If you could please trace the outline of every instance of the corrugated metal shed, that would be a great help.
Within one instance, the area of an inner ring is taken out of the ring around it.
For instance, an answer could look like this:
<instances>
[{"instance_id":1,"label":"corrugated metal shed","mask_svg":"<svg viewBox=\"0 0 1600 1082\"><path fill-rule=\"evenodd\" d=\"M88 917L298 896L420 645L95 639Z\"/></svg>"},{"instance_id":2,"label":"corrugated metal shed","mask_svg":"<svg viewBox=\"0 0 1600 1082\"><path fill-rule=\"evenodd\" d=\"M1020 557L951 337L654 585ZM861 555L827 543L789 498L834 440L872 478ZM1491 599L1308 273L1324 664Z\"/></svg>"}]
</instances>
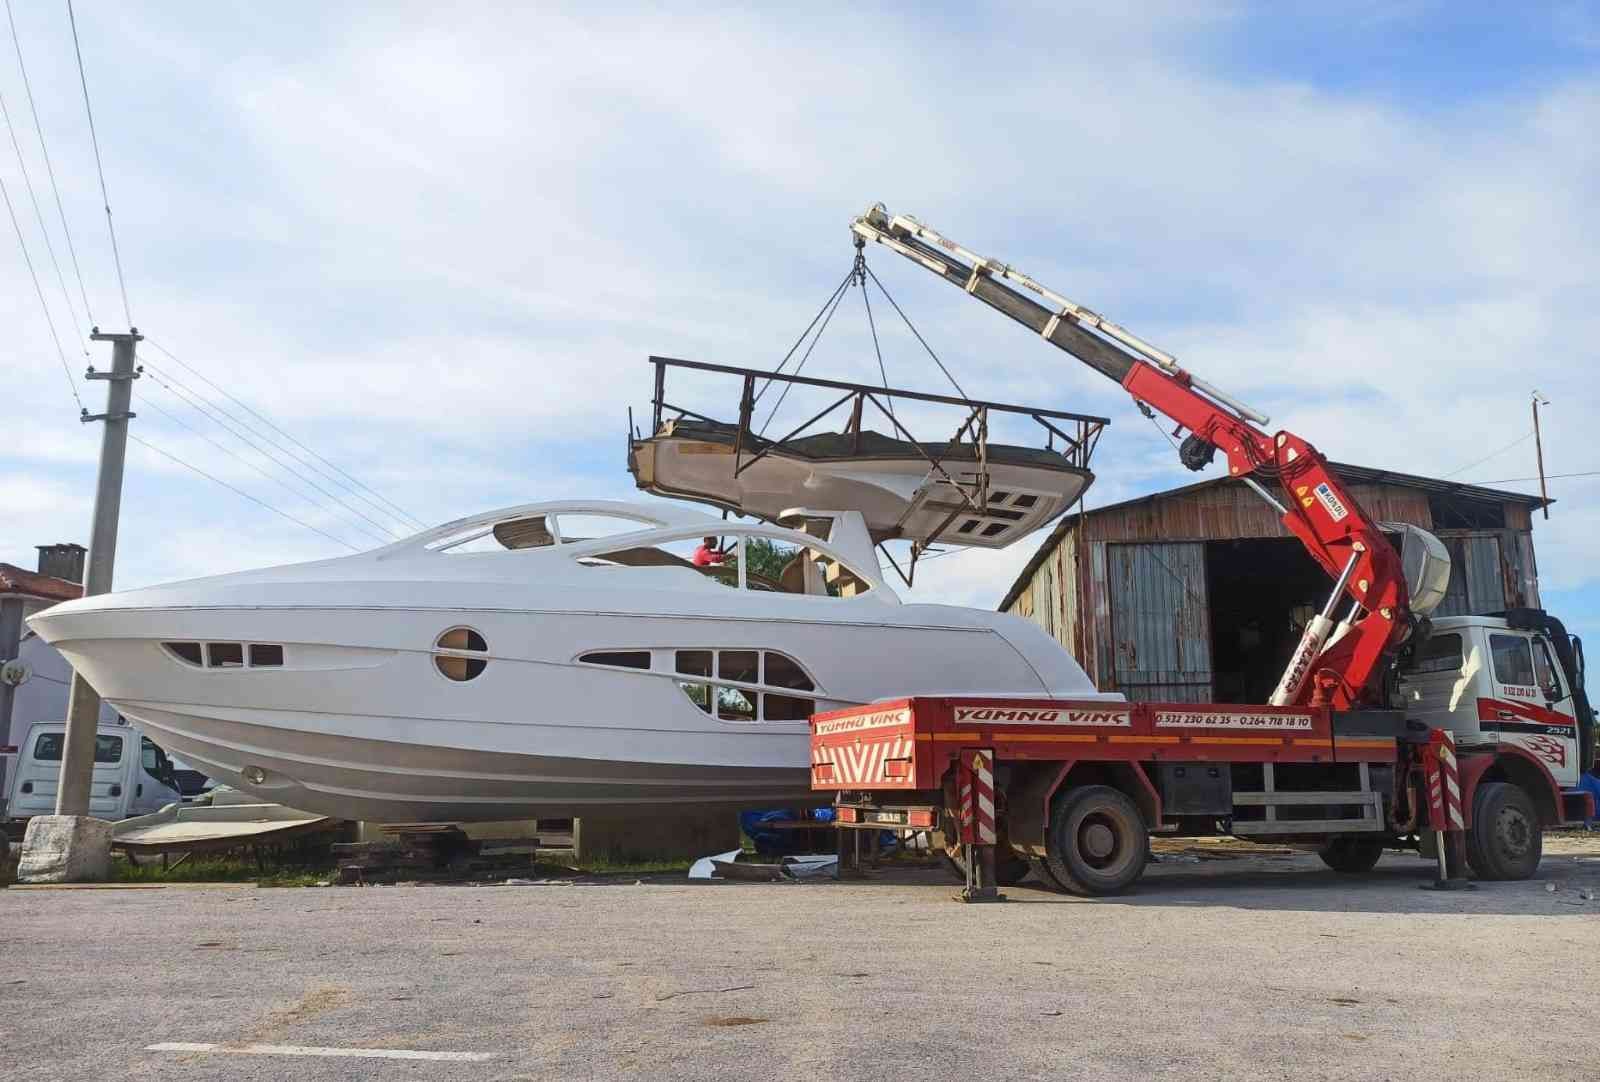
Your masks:
<instances>
[{"instance_id":1,"label":"corrugated metal shed","mask_svg":"<svg viewBox=\"0 0 1600 1082\"><path fill-rule=\"evenodd\" d=\"M1219 478L1063 518L1020 575L998 608L1032 619L1067 647L1102 690L1121 690L1132 698L1201 702L1211 694L1213 610L1207 595L1207 542L1290 537L1275 512L1241 482ZM1331 464L1356 499L1379 521L1415 524L1436 533L1452 552L1452 587L1439 615L1497 611L1508 606L1539 604L1530 515L1543 502L1537 497L1344 464Z\"/></svg>"}]
</instances>

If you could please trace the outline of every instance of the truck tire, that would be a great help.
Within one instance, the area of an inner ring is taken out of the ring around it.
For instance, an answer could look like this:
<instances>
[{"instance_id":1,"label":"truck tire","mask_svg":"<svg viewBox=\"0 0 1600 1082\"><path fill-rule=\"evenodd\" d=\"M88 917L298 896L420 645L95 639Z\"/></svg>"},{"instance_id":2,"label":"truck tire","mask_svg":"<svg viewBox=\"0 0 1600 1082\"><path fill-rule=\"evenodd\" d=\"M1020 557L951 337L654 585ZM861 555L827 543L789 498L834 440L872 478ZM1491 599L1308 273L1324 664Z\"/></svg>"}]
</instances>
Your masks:
<instances>
[{"instance_id":1,"label":"truck tire","mask_svg":"<svg viewBox=\"0 0 1600 1082\"><path fill-rule=\"evenodd\" d=\"M1070 792L1054 806L1046 839L1047 867L1057 882L1071 893L1086 895L1116 894L1126 889L1142 875L1149 853L1149 835L1140 810L1128 796L1110 786L1092 785Z\"/></svg>"},{"instance_id":2,"label":"truck tire","mask_svg":"<svg viewBox=\"0 0 1600 1082\"><path fill-rule=\"evenodd\" d=\"M1341 836L1331 839L1318 850L1318 855L1328 867L1338 872L1348 874L1361 874L1372 870L1382 856L1384 846L1381 839L1362 837Z\"/></svg>"},{"instance_id":3,"label":"truck tire","mask_svg":"<svg viewBox=\"0 0 1600 1082\"><path fill-rule=\"evenodd\" d=\"M1039 888L1054 891L1062 891L1066 888L1057 880L1051 871L1046 859L1038 857L1029 858L1029 866L1032 880Z\"/></svg>"},{"instance_id":4,"label":"truck tire","mask_svg":"<svg viewBox=\"0 0 1600 1082\"><path fill-rule=\"evenodd\" d=\"M1485 880L1517 880L1529 878L1536 870L1542 857L1542 826L1533 800L1521 787L1505 782L1488 782L1478 785L1473 802L1473 827L1466 834L1467 861L1478 878Z\"/></svg>"}]
</instances>

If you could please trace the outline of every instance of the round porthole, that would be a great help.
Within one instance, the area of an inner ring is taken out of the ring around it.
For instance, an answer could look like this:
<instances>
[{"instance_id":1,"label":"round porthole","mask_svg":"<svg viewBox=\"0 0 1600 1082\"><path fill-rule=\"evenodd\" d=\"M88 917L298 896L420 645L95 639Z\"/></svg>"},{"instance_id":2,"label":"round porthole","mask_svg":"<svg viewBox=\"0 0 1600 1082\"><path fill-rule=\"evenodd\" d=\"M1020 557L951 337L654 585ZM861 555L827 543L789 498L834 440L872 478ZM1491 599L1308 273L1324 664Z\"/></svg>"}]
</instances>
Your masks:
<instances>
[{"instance_id":1,"label":"round porthole","mask_svg":"<svg viewBox=\"0 0 1600 1082\"><path fill-rule=\"evenodd\" d=\"M474 679L483 672L487 664L487 659L481 655L487 653L487 645L483 636L474 629L457 626L442 633L436 642L434 663L439 672L449 679L460 682Z\"/></svg>"}]
</instances>

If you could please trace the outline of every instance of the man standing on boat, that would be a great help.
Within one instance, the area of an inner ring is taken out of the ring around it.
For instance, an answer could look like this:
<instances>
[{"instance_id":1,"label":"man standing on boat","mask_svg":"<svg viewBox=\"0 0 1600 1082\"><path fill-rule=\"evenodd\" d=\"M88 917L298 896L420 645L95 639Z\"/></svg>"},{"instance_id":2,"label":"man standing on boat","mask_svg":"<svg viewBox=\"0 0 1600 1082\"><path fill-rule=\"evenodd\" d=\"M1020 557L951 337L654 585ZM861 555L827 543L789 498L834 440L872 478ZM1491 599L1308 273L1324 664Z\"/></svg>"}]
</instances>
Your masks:
<instances>
[{"instance_id":1,"label":"man standing on boat","mask_svg":"<svg viewBox=\"0 0 1600 1082\"><path fill-rule=\"evenodd\" d=\"M711 536L703 537L701 545L692 554L691 561L695 567L721 566L725 561L725 553L718 548L718 538Z\"/></svg>"}]
</instances>

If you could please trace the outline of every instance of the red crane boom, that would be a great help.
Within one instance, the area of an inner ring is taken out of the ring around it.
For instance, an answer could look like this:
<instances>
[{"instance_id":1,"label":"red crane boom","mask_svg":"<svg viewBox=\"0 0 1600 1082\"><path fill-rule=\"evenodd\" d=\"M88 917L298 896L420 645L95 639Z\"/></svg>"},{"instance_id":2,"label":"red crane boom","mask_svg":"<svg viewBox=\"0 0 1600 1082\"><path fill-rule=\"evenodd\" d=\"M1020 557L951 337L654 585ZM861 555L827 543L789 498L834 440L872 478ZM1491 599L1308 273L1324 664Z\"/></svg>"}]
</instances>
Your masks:
<instances>
[{"instance_id":1,"label":"red crane boom","mask_svg":"<svg viewBox=\"0 0 1600 1082\"><path fill-rule=\"evenodd\" d=\"M1324 610L1309 626L1271 700L1278 705L1329 705L1342 710L1379 701L1387 657L1409 635L1412 622L1407 585L1399 554L1310 443L1292 432L1264 432L1268 418L1187 372L1171 356L1005 264L978 256L906 215L891 217L880 203L851 224L856 236L885 245L1040 334L1044 339L1122 385L1143 409L1158 411L1189 431L1179 456L1190 469L1201 469L1219 448L1226 457L1230 475L1243 479L1281 512L1283 524L1338 583ZM1289 500L1278 502L1254 478L1278 481ZM1333 611L1343 595L1353 600L1350 615L1336 625Z\"/></svg>"}]
</instances>

